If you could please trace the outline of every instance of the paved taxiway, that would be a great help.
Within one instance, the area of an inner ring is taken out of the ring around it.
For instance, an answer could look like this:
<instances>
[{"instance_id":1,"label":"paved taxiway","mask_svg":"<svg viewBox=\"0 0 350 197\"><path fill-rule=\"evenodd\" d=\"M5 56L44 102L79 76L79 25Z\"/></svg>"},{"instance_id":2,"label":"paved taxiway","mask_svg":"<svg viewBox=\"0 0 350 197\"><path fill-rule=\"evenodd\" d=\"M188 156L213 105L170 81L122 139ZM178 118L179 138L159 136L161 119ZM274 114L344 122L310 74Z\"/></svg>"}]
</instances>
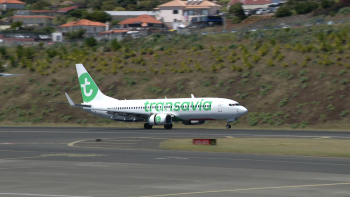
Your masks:
<instances>
[{"instance_id":1,"label":"paved taxiway","mask_svg":"<svg viewBox=\"0 0 350 197\"><path fill-rule=\"evenodd\" d=\"M155 144L164 139L186 137L192 138L207 137L213 138L230 136L237 137L301 137L318 138L323 137L342 138L346 139L350 138L350 132L290 131L259 131L225 130L176 129L168 131L161 129L148 130L138 129L88 128L2 128L0 130L0 196L56 196L60 197L89 196L101 197L126 196L245 196L249 197L262 196L350 196L350 159L243 154L196 152L159 150ZM100 146L109 139L109 143L116 146ZM102 139L102 143L93 141L97 138Z\"/></svg>"}]
</instances>

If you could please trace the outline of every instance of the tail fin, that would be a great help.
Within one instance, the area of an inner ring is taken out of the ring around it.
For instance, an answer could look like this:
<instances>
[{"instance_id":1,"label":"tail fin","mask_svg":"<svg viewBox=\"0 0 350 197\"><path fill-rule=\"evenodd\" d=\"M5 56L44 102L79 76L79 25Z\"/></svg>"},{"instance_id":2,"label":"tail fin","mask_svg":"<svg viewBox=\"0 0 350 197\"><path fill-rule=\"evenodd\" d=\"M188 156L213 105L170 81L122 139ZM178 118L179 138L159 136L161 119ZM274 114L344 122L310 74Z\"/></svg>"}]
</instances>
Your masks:
<instances>
[{"instance_id":1,"label":"tail fin","mask_svg":"<svg viewBox=\"0 0 350 197\"><path fill-rule=\"evenodd\" d=\"M76 68L79 81L81 89L81 91L84 103L88 103L98 101L105 101L113 98L107 96L102 93L85 68L82 64L76 64Z\"/></svg>"}]
</instances>

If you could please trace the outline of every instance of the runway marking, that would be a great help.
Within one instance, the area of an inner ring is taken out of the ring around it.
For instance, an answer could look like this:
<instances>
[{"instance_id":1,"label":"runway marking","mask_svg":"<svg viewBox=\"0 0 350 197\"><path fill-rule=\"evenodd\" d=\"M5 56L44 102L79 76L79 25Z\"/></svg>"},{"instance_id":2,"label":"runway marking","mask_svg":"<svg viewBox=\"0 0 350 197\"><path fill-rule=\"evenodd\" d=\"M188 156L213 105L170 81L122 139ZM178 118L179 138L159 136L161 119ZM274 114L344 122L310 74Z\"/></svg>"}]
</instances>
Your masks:
<instances>
[{"instance_id":1,"label":"runway marking","mask_svg":"<svg viewBox=\"0 0 350 197\"><path fill-rule=\"evenodd\" d=\"M313 187L329 186L346 185L350 185L350 181L349 183L339 183L323 184L305 185L284 186L271 187L253 188L240 189L224 190L209 191L195 192L180 193L168 194L155 195L145 196L141 196L144 197L155 197L172 196L189 195L196 194L200 194L215 193L228 192L245 191L258 190L277 189L294 188Z\"/></svg>"},{"instance_id":2,"label":"runway marking","mask_svg":"<svg viewBox=\"0 0 350 197\"><path fill-rule=\"evenodd\" d=\"M74 144L88 140L89 139L84 139L86 140L80 140L72 142L67 144L67 146L74 147Z\"/></svg>"},{"instance_id":3,"label":"runway marking","mask_svg":"<svg viewBox=\"0 0 350 197\"><path fill-rule=\"evenodd\" d=\"M15 195L19 196L17 195L22 196L39 196L54 197L94 197L92 196L79 196L65 195L61 195L45 194L38 194L22 193L0 193L0 195Z\"/></svg>"}]
</instances>

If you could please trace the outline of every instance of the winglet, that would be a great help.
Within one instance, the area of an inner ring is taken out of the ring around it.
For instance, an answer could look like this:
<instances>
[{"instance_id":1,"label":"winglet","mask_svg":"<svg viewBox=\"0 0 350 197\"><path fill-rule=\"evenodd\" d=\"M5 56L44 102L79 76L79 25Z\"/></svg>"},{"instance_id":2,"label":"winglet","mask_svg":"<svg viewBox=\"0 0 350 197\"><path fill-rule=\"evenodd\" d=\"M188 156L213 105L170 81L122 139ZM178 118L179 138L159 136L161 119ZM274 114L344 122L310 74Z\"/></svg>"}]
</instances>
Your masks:
<instances>
[{"instance_id":1,"label":"winglet","mask_svg":"<svg viewBox=\"0 0 350 197\"><path fill-rule=\"evenodd\" d=\"M74 103L67 93L65 93L65 94L70 105L70 106L75 107L76 107L75 103Z\"/></svg>"},{"instance_id":2,"label":"winglet","mask_svg":"<svg viewBox=\"0 0 350 197\"><path fill-rule=\"evenodd\" d=\"M193 94L191 94L191 98L195 98Z\"/></svg>"}]
</instances>

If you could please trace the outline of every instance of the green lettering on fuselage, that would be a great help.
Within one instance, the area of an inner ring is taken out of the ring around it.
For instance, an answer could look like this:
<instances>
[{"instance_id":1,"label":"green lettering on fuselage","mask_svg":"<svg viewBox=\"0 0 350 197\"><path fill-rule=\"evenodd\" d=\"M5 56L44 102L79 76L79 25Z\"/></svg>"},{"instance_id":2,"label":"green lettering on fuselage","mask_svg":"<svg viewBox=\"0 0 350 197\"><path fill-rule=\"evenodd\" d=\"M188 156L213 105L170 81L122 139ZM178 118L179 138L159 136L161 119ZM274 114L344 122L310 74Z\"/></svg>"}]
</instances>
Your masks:
<instances>
[{"instance_id":1,"label":"green lettering on fuselage","mask_svg":"<svg viewBox=\"0 0 350 197\"><path fill-rule=\"evenodd\" d=\"M169 107L170 111L172 111L173 103L171 102L166 102L166 106L167 106L171 107L170 108ZM167 110L166 107L165 110Z\"/></svg>"},{"instance_id":2,"label":"green lettering on fuselage","mask_svg":"<svg viewBox=\"0 0 350 197\"><path fill-rule=\"evenodd\" d=\"M197 101L197 102L194 106L193 100L191 103L192 110L195 111L196 111L197 106L199 103L199 101Z\"/></svg>"},{"instance_id":3,"label":"green lettering on fuselage","mask_svg":"<svg viewBox=\"0 0 350 197\"><path fill-rule=\"evenodd\" d=\"M150 112L152 112L152 106L157 103L151 103L150 106Z\"/></svg>"},{"instance_id":4,"label":"green lettering on fuselage","mask_svg":"<svg viewBox=\"0 0 350 197\"><path fill-rule=\"evenodd\" d=\"M183 111L189 111L189 108L190 102L183 102L181 105L182 112Z\"/></svg>"},{"instance_id":5,"label":"green lettering on fuselage","mask_svg":"<svg viewBox=\"0 0 350 197\"><path fill-rule=\"evenodd\" d=\"M206 111L211 111L211 109L212 101L205 101L203 104L203 109Z\"/></svg>"},{"instance_id":6,"label":"green lettering on fuselage","mask_svg":"<svg viewBox=\"0 0 350 197\"><path fill-rule=\"evenodd\" d=\"M180 111L180 106L177 104L180 104L180 102L175 102L174 105L174 111Z\"/></svg>"},{"instance_id":7,"label":"green lettering on fuselage","mask_svg":"<svg viewBox=\"0 0 350 197\"><path fill-rule=\"evenodd\" d=\"M212 109L212 101L204 101L204 99L201 99L201 101L197 101L194 105L194 102L192 101L176 102L173 104L173 102L163 102L157 102L159 103L153 102L151 103L148 101L144 103L145 109L144 107L145 112L152 112L152 108L154 108L156 112L168 111L167 108L169 108L169 111L190 111L190 107L192 110L193 111L197 111L197 110L201 111L202 109L205 111L211 111Z\"/></svg>"},{"instance_id":8,"label":"green lettering on fuselage","mask_svg":"<svg viewBox=\"0 0 350 197\"><path fill-rule=\"evenodd\" d=\"M157 112L162 111L163 111L163 109L164 103L162 102L158 102L156 105L156 111L159 111ZM159 104L161 107L162 108L158 108Z\"/></svg>"}]
</instances>

